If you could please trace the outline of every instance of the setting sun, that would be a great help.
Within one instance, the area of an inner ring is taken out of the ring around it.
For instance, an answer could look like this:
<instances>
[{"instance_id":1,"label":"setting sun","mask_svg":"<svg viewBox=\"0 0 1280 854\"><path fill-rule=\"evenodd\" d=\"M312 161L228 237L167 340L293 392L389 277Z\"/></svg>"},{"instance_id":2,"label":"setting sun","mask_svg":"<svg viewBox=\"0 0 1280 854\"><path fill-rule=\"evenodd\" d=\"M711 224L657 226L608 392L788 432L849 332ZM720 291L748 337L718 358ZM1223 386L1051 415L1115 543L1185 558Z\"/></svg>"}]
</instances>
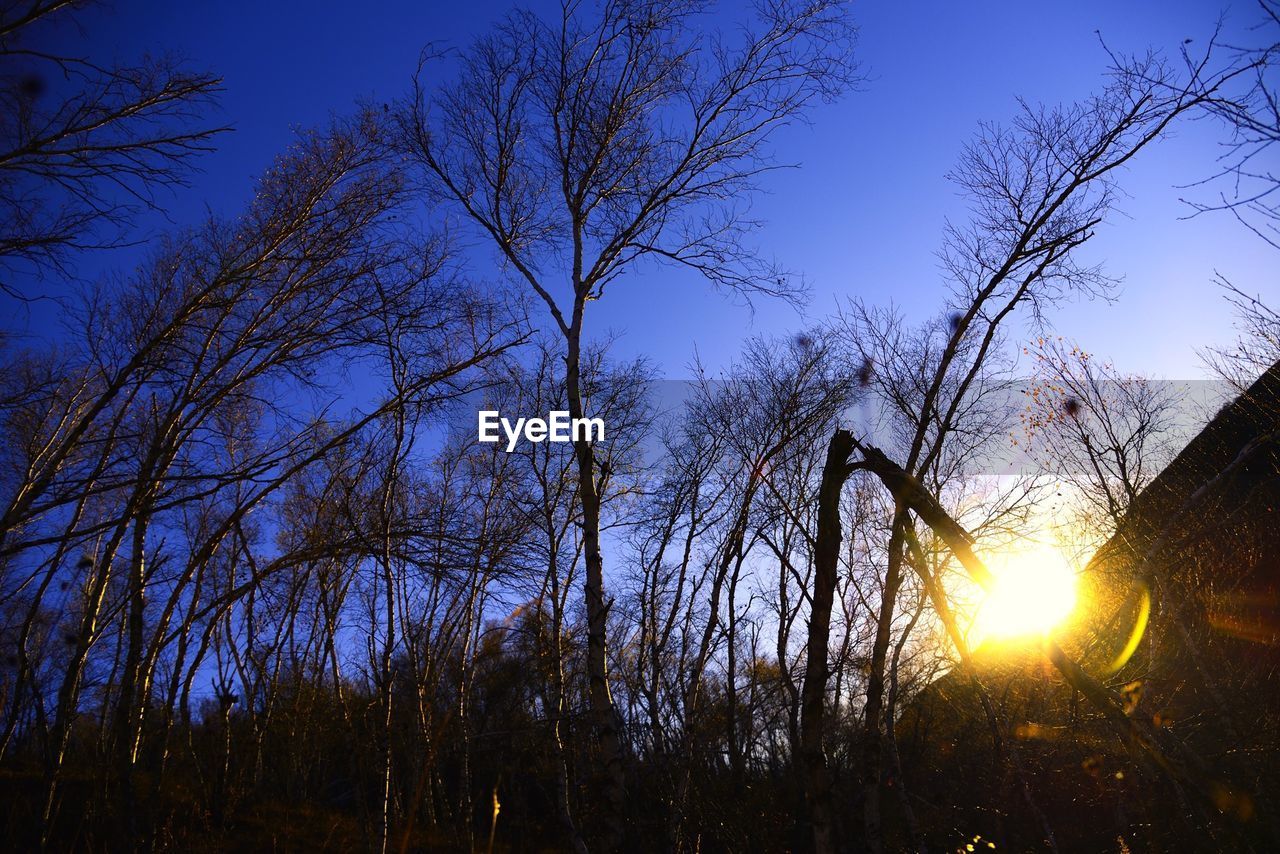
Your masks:
<instances>
[{"instance_id":1,"label":"setting sun","mask_svg":"<svg viewBox=\"0 0 1280 854\"><path fill-rule=\"evenodd\" d=\"M1076 603L1076 574L1064 556L1054 548L1040 543L999 553L989 558L988 565L995 578L995 585L981 603L975 617L971 634L976 646L989 639L999 640L1046 634L1063 622L1071 613Z\"/></svg>"}]
</instances>

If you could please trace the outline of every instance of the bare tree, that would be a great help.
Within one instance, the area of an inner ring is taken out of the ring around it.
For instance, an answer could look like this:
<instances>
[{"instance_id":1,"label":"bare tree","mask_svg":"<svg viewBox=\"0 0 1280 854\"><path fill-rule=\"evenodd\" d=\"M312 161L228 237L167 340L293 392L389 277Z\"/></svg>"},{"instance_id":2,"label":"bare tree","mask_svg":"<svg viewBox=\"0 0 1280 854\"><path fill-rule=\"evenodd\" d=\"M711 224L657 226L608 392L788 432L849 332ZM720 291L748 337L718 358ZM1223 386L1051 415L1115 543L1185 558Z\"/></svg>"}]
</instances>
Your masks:
<instances>
[{"instance_id":1,"label":"bare tree","mask_svg":"<svg viewBox=\"0 0 1280 854\"><path fill-rule=\"evenodd\" d=\"M1251 72L1256 62L1238 63L1210 77L1205 71L1214 55L1212 45L1186 76L1154 56L1118 61L1102 94L1075 106L1051 109L1026 105L1009 128L986 126L964 152L953 176L970 202L972 217L968 226L948 225L941 255L951 294L944 321L939 319L918 340L904 334L893 318L855 304L849 318L850 332L899 427L891 434L904 462L891 467L913 484L932 476L950 460L971 459L982 444L972 445L974 410L991 390L1004 325L1020 310L1037 317L1064 295L1105 293L1110 283L1101 270L1078 263L1075 250L1090 238L1111 207L1117 170L1161 136L1176 118L1204 104L1229 81ZM895 501L895 519L890 531L885 578L867 687L863 772L866 844L872 851L882 848L880 799L883 765L881 717L892 626L906 553L906 525L921 508L910 504L891 478L885 480ZM862 448L864 460L849 465L876 471L885 455L855 438L848 449ZM925 524L941 523L936 498ZM986 568L974 563L977 575Z\"/></svg>"},{"instance_id":2,"label":"bare tree","mask_svg":"<svg viewBox=\"0 0 1280 854\"><path fill-rule=\"evenodd\" d=\"M390 227L403 185L379 144L376 124L366 115L302 136L297 147L261 182L255 203L242 218L180 235L132 278L89 298L82 312L82 336L61 379L8 408L5 457L10 473L0 531L5 597L21 597L28 604L22 638L60 584L76 591L64 618L68 655L58 677L53 716L44 735L47 774L46 831L51 833L60 780L94 650L115 645L110 682L114 695L107 740L114 752L121 821L133 820L132 784L145 716L163 653L201 625L213 632L243 594L254 595L267 577L315 557L314 544L253 567L248 579L232 579L203 601L192 592L210 588L210 571L225 548L247 548L253 515L294 478L387 415L407 406L426 412L468 389L467 370L512 344L510 324L441 275L437 253ZM398 344L415 357L388 397L341 424L322 415L343 393L325 373L332 355L376 356L384 322L402 331ZM280 405L288 390L329 399L316 417ZM193 536L181 561L163 543ZM21 650L20 681L33 678L30 651ZM122 839L139 839L137 827L121 826ZM187 513L202 513L205 525L191 526Z\"/></svg>"},{"instance_id":3,"label":"bare tree","mask_svg":"<svg viewBox=\"0 0 1280 854\"><path fill-rule=\"evenodd\" d=\"M1260 374L1264 373L1280 359L1280 314L1259 295L1250 295L1220 276L1216 283L1223 289L1225 297L1235 310L1237 318L1237 340L1231 344L1211 346L1201 352L1201 356L1215 374L1227 383L1234 395L1246 392Z\"/></svg>"},{"instance_id":4,"label":"bare tree","mask_svg":"<svg viewBox=\"0 0 1280 854\"><path fill-rule=\"evenodd\" d=\"M586 307L644 259L667 262L693 269L718 286L746 296L763 293L795 297L792 280L743 244L753 225L742 203L762 173L776 165L769 159L766 144L775 129L800 118L815 99L837 95L850 81L850 26L838 4L781 2L759 5L759 20L736 36L701 35L701 3L636 1L607 3L593 16L576 3L564 3L559 19L548 22L531 13L516 13L463 55L458 82L430 94L420 73L414 95L400 110L401 144L421 165L434 195L452 200L491 242L502 262L544 303L565 343L567 395L571 417L582 417L588 407L580 381ZM622 746L606 671L608 611L599 534L599 492L593 447L584 440L576 444L583 526L591 698L606 808L601 840L606 851L618 846L625 798Z\"/></svg>"},{"instance_id":5,"label":"bare tree","mask_svg":"<svg viewBox=\"0 0 1280 854\"><path fill-rule=\"evenodd\" d=\"M105 66L63 50L43 46L41 30L70 18L79 4L62 0L7 0L0 8L0 65L4 70L0 93L0 235L0 262L11 270L23 265L38 272L66 272L76 250L117 244L128 238L127 227L139 209L155 207L158 190L182 185L195 157L211 150L214 137L228 128L212 124L206 116L221 85L213 75L188 71L171 58L146 59L133 66ZM14 296L29 296L10 281L0 280L0 289Z\"/></svg>"},{"instance_id":6,"label":"bare tree","mask_svg":"<svg viewBox=\"0 0 1280 854\"><path fill-rule=\"evenodd\" d=\"M1219 159L1220 170L1196 186L1226 185L1215 202L1207 202L1193 198L1184 200L1198 214L1213 211L1228 211L1244 226L1273 247L1280 248L1280 175L1275 172L1273 154L1280 141L1280 60L1280 5L1273 0L1256 0L1261 19L1252 29L1261 35L1261 46L1235 46L1228 48L1252 70L1233 89L1217 92L1203 103L1204 111L1226 123L1232 135ZM1184 51L1189 66L1189 55Z\"/></svg>"},{"instance_id":7,"label":"bare tree","mask_svg":"<svg viewBox=\"0 0 1280 854\"><path fill-rule=\"evenodd\" d=\"M1021 416L1028 446L1051 474L1084 502L1075 527L1090 536L1090 552L1112 535L1140 492L1172 458L1182 432L1192 425L1177 422L1178 408L1183 398L1177 387L1137 375L1123 374L1110 364L1098 361L1089 353L1058 338L1040 337L1027 352L1035 358L1026 407Z\"/></svg>"}]
</instances>

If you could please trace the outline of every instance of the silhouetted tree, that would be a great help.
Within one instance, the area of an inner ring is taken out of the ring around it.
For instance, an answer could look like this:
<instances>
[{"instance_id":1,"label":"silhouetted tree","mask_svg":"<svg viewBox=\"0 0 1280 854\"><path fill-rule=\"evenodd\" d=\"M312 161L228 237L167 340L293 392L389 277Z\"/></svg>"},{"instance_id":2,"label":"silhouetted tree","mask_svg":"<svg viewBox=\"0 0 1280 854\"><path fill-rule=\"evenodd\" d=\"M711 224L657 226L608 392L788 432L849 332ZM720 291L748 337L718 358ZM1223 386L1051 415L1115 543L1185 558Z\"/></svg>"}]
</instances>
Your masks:
<instances>
[{"instance_id":1,"label":"silhouetted tree","mask_svg":"<svg viewBox=\"0 0 1280 854\"><path fill-rule=\"evenodd\" d=\"M58 0L7 0L0 7L0 215L0 262L13 271L23 266L41 273L65 271L76 250L118 244L128 238L127 226L139 209L155 207L158 190L182 185L195 157L211 150L214 136L225 129L207 118L222 81L213 75L186 70L171 58L145 58L135 65L103 65L61 50L50 51L41 41L42 30L70 19L80 4ZM0 280L0 288L12 296L32 296L28 289L19 289L12 281Z\"/></svg>"},{"instance_id":2,"label":"silhouetted tree","mask_svg":"<svg viewBox=\"0 0 1280 854\"><path fill-rule=\"evenodd\" d=\"M401 110L402 146L421 164L435 196L455 202L493 246L503 263L541 299L564 340L569 413L576 419L586 414L581 368L587 305L639 262L653 259L691 268L719 286L740 294L795 295L791 279L742 244L753 225L740 202L771 164L765 147L774 130L800 118L815 99L837 95L850 81L848 51L852 32L842 9L834 2L761 4L754 23L735 36L701 34L701 3L636 1L604 4L595 15L567 2L558 20L547 21L530 12L515 13L465 53L457 82L432 93L419 80L413 96ZM618 847L625 791L623 749L606 671L608 606L604 588L596 463L590 442L576 442L583 535L591 692L606 808L601 842L605 851Z\"/></svg>"}]
</instances>

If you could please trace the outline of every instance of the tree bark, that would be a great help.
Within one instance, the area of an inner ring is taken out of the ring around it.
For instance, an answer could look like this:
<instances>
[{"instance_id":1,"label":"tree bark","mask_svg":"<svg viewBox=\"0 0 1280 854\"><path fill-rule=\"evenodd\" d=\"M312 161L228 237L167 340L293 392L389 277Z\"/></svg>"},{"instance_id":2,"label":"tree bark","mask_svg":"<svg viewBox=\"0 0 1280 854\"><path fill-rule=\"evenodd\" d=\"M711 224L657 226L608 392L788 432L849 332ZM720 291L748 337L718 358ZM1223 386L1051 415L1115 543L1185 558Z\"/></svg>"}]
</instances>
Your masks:
<instances>
[{"instance_id":1,"label":"tree bark","mask_svg":"<svg viewBox=\"0 0 1280 854\"><path fill-rule=\"evenodd\" d=\"M604 598L602 554L600 548L600 526L601 504L595 481L593 448L587 438L575 434L574 448L577 461L585 566L585 594L588 627L587 664L590 703L602 776L601 785L603 797L600 848L605 851L616 850L621 842L625 783L618 723L608 683L606 636L609 607ZM582 307L579 303L567 341L566 381L570 418L577 419L585 417L581 391L580 338Z\"/></svg>"},{"instance_id":2,"label":"tree bark","mask_svg":"<svg viewBox=\"0 0 1280 854\"><path fill-rule=\"evenodd\" d=\"M899 506L895 511L888 548L886 576L872 651L864 711L864 734L862 780L864 803L864 844L869 852L880 852L883 847L880 796L883 756L880 720L884 707L884 686L894 611L901 582L904 538L903 531L906 520L905 510Z\"/></svg>"},{"instance_id":3,"label":"tree bark","mask_svg":"<svg viewBox=\"0 0 1280 854\"><path fill-rule=\"evenodd\" d=\"M825 697L828 674L828 654L831 616L837 579L838 560L842 536L839 505L842 487L849 474L848 458L854 447L852 435L846 430L836 430L829 444L820 485L811 611L806 649L806 666L801 697L800 743L806 794L816 853L824 854L835 850L830 774L826 766L823 744Z\"/></svg>"}]
</instances>

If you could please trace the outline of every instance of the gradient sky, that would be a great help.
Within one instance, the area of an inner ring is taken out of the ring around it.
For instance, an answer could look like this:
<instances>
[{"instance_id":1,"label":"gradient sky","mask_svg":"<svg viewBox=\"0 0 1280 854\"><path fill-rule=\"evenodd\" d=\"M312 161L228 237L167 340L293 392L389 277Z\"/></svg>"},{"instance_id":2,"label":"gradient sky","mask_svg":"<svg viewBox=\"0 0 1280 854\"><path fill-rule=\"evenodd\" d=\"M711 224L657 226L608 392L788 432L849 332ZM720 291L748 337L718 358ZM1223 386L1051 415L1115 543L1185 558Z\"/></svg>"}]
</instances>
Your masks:
<instances>
[{"instance_id":1,"label":"gradient sky","mask_svg":"<svg viewBox=\"0 0 1280 854\"><path fill-rule=\"evenodd\" d=\"M821 317L851 294L898 303L909 317L923 319L935 311L944 293L935 256L945 216L963 213L945 174L980 120L1006 120L1016 112L1015 97L1053 103L1075 100L1100 87L1107 60L1096 32L1121 51L1177 48L1187 37L1203 44L1224 6L1214 2L1006 2L937 3L859 2L852 6L860 31L858 54L867 83L838 103L817 109L811 125L788 128L774 140L778 158L801 166L770 177L754 212L769 225L759 236L762 249L807 277L814 293L808 316ZM252 178L289 144L293 127L319 124L364 97L389 101L405 93L421 47L428 41L464 46L510 7L501 1L340 4L300 2L119 3L83 13L81 32L64 25L53 37L101 59L128 61L146 52L176 52L196 67L225 76L222 120L235 127L201 163L203 172L168 205L175 224L194 224L207 210L232 216L249 196ZM1118 301L1071 304L1053 316L1056 330L1124 368L1170 378L1195 378L1204 373L1195 350L1232 339L1231 312L1211 283L1215 270L1264 299L1280 297L1278 254L1224 214L1188 218L1178 196L1209 191L1177 189L1212 174L1222 130L1204 121L1180 124L1175 137L1146 152L1120 181L1129 196L1088 248L1088 256L1126 280ZM748 334L794 331L806 320L780 303L760 302L751 313L683 272L647 269L616 284L594 309L594 329L620 333L617 355L648 354L670 378L684 377L695 345L703 361L714 368L732 358ZM1244 42L1255 10L1240 0L1225 8L1227 32ZM131 251L119 251L81 267L87 277L132 264ZM738 4L724 3L718 15L732 22ZM37 308L28 318L38 326L45 313Z\"/></svg>"}]
</instances>

